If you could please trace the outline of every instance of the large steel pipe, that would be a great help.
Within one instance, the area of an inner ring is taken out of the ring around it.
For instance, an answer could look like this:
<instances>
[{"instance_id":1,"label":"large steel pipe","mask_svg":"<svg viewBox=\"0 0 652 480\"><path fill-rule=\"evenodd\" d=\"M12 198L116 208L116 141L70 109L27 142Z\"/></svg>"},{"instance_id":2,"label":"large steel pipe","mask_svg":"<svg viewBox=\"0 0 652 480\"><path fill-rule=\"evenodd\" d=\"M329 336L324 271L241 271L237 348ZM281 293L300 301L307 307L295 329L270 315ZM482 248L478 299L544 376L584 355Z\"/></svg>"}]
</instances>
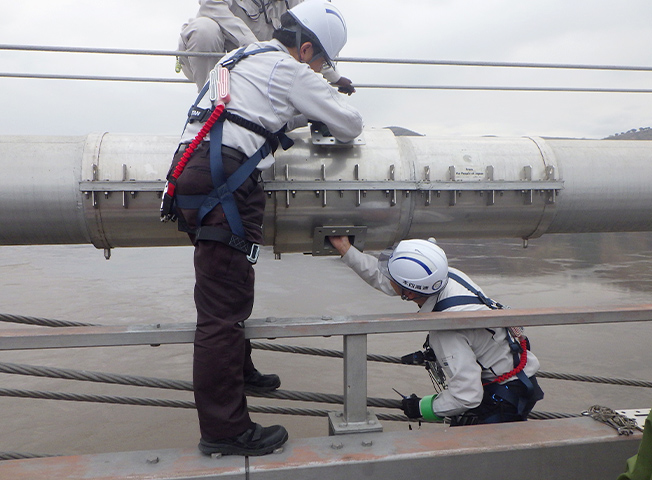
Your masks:
<instances>
[{"instance_id":1,"label":"large steel pipe","mask_svg":"<svg viewBox=\"0 0 652 480\"><path fill-rule=\"evenodd\" d=\"M395 136L389 129L367 129L355 145L340 145L304 129L294 133L295 148L277 154L277 164L263 174L268 198L264 227L266 242L278 252L329 253L324 237L329 233L349 233L364 249L381 249L404 237L537 237L545 233L652 231L652 142L524 138ZM98 248L141 246L187 245L189 240L172 225L160 223L158 213L164 181L178 137L107 134L72 137L0 136L0 245L93 243Z\"/></svg>"}]
</instances>

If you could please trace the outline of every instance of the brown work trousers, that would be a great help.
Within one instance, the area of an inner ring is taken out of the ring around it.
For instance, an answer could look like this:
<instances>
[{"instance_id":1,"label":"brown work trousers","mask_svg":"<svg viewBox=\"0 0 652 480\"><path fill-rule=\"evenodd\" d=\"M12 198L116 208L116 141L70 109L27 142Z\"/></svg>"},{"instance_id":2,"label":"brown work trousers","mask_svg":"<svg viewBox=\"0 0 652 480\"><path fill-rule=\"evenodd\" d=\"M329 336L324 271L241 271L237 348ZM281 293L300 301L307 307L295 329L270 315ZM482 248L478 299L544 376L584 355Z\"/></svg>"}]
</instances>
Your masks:
<instances>
[{"instance_id":1,"label":"brown work trousers","mask_svg":"<svg viewBox=\"0 0 652 480\"><path fill-rule=\"evenodd\" d=\"M237 251L222 243L213 241L198 241L195 246L194 258L195 280L194 298L197 311L197 324L194 344L193 383L201 436L209 442L241 434L251 426L244 389L244 376L253 372L255 368L251 358L251 344L245 339L243 323L251 314L254 300L254 269L244 253ZM257 179L257 174L247 179L234 193L247 238L256 243L262 243L262 223L265 201L262 185ZM210 172L208 142L204 142L196 150L177 181L177 194L208 194L213 188ZM225 174L230 175L246 159L231 149L223 148L222 156ZM219 205L203 219L203 225L216 226L230 230L222 210ZM196 211L182 210L179 214L192 229L196 226ZM183 151L182 147L175 157L175 161L179 160Z\"/></svg>"},{"instance_id":2,"label":"brown work trousers","mask_svg":"<svg viewBox=\"0 0 652 480\"><path fill-rule=\"evenodd\" d=\"M254 269L244 254L218 242L200 240L195 248L194 261L196 281L194 295L197 312L197 323L194 344L193 384L202 438L209 441L238 435L248 429L252 423L248 413L246 398L244 394L244 376L254 370L250 342L245 339L244 328L240 324L250 316L254 301Z\"/></svg>"}]
</instances>

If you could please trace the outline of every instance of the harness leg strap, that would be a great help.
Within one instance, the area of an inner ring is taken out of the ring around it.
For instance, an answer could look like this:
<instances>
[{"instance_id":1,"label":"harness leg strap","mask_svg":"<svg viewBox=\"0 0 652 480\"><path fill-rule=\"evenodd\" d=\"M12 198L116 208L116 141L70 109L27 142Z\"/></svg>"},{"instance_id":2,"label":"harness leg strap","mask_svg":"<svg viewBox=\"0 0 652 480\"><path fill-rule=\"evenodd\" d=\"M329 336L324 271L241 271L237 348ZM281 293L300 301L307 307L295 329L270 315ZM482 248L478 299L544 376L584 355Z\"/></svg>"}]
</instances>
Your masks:
<instances>
[{"instance_id":1,"label":"harness leg strap","mask_svg":"<svg viewBox=\"0 0 652 480\"><path fill-rule=\"evenodd\" d=\"M210 226L201 226L195 233L195 243L201 240L216 241L223 243L234 249L243 253L247 256L247 260L253 264L256 264L259 256L261 246L236 235L229 231L218 227Z\"/></svg>"}]
</instances>

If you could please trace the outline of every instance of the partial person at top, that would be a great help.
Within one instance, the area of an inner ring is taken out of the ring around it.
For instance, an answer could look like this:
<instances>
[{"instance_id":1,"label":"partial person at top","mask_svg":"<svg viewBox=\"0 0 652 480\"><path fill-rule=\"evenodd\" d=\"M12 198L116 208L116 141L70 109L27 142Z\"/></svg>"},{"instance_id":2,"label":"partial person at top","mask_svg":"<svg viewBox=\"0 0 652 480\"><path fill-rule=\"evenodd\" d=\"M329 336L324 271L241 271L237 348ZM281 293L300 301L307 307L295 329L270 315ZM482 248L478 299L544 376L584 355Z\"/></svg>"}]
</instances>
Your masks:
<instances>
[{"instance_id":1,"label":"partial person at top","mask_svg":"<svg viewBox=\"0 0 652 480\"><path fill-rule=\"evenodd\" d=\"M281 26L280 18L288 10L301 3L304 0L199 0L200 7L196 16L183 25L178 44L178 50L186 52L211 52L222 53L260 41L272 40L273 32ZM195 83L199 92L207 81L209 73L215 66L220 57L198 56L179 56L178 60L177 71L182 70L186 77ZM349 95L355 92L351 80L340 75L333 66L325 65L321 72L327 81L338 86L338 90Z\"/></svg>"}]
</instances>

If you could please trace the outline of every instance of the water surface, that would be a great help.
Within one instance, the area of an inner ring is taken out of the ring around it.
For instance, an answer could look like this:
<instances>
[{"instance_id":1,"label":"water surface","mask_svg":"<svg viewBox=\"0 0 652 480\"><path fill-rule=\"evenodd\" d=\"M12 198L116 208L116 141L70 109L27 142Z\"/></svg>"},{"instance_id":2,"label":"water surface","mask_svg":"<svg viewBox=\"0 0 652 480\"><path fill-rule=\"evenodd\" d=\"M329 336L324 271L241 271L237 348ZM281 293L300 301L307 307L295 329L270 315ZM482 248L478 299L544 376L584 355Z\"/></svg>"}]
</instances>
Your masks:
<instances>
[{"instance_id":1,"label":"water surface","mask_svg":"<svg viewBox=\"0 0 652 480\"><path fill-rule=\"evenodd\" d=\"M85 246L0 247L0 309L6 313L111 325L194 322L192 247L118 249L107 262L99 250ZM620 234L550 235L531 241L525 250L519 240L479 240L441 241L452 265L470 274L490 296L512 307L533 308L556 306L601 306L652 303L652 234ZM70 402L0 397L0 451L70 454L195 446L199 436L194 410ZM253 317L388 313L414 312L416 305L383 295L364 284L338 258L285 254L279 262L266 247L256 268L256 302ZM632 324L529 328L527 332L544 371L652 380L651 323ZM0 352L0 361L187 380L191 379L192 346L133 347ZM542 411L578 413L596 403L615 408L651 408L652 390L542 379L546 397L536 408ZM342 361L289 354L254 351L254 359L261 370L280 374L284 389L342 394ZM192 400L191 393L1 374L2 388ZM369 396L395 399L392 387L404 393L432 394L425 369L369 363ZM254 420L265 424L282 423L289 429L291 438L327 435L327 419L289 416L254 415ZM369 337L369 352L398 356L419 349L426 334L374 335ZM300 344L341 350L341 337L276 341L283 344ZM251 398L249 404L299 406L293 402L282 402ZM407 429L406 423L384 422L385 431ZM321 404L301 405L316 408L332 408Z\"/></svg>"}]
</instances>

